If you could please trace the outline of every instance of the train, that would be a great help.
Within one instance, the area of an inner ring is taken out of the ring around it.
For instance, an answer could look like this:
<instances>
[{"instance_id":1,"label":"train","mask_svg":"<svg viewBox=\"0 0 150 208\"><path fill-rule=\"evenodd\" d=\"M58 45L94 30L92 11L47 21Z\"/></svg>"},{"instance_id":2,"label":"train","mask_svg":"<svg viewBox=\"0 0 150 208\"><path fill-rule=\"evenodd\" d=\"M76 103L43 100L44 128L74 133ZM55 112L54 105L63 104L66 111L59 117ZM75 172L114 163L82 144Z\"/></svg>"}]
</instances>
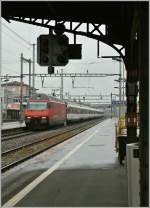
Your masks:
<instances>
[{"instance_id":1,"label":"train","mask_svg":"<svg viewBox=\"0 0 150 208\"><path fill-rule=\"evenodd\" d=\"M36 129L40 129L44 127L48 128L52 126L61 125L62 125L66 126L68 123L91 119L104 117L104 111L87 106L76 103L70 102L65 102L48 96L44 94L38 94L29 99L27 106L25 110L25 123L27 128Z\"/></svg>"}]
</instances>

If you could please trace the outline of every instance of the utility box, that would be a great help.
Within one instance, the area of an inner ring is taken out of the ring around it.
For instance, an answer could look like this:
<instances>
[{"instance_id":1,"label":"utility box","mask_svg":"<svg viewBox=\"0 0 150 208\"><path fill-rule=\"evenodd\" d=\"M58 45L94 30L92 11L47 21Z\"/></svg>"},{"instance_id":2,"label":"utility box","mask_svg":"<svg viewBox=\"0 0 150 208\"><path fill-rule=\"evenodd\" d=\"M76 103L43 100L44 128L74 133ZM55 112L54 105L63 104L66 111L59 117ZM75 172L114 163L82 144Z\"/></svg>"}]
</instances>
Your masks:
<instances>
[{"instance_id":1,"label":"utility box","mask_svg":"<svg viewBox=\"0 0 150 208\"><path fill-rule=\"evenodd\" d=\"M48 74L54 74L54 67L53 66L49 66L48 69Z\"/></svg>"},{"instance_id":2,"label":"utility box","mask_svg":"<svg viewBox=\"0 0 150 208\"><path fill-rule=\"evenodd\" d=\"M131 207L140 207L140 181L139 158L139 148L138 143L130 143L132 144L127 144L126 154L127 156L127 166L128 184L128 205Z\"/></svg>"},{"instance_id":3,"label":"utility box","mask_svg":"<svg viewBox=\"0 0 150 208\"><path fill-rule=\"evenodd\" d=\"M69 44L68 52L69 56L69 59L81 59L82 57L82 44Z\"/></svg>"}]
</instances>

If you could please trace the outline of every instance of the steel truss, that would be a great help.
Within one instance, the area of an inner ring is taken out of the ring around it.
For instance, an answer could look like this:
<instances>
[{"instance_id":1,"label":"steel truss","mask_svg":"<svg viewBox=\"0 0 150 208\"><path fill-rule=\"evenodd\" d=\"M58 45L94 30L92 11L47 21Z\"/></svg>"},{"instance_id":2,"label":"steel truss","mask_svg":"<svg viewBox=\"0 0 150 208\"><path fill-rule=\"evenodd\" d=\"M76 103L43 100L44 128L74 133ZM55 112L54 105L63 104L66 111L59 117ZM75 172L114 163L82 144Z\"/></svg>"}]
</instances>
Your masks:
<instances>
[{"instance_id":1,"label":"steel truss","mask_svg":"<svg viewBox=\"0 0 150 208\"><path fill-rule=\"evenodd\" d=\"M79 77L102 77L115 76L119 76L119 74L115 73L117 74L107 73L66 73L60 74L62 73L57 73L55 74L30 74L30 76L34 76L43 78L50 77L72 77L70 78ZM3 75L5 76L0 76L0 79L13 78L18 78L21 76L19 75ZM29 76L29 74L23 74L24 78L26 76Z\"/></svg>"},{"instance_id":2,"label":"steel truss","mask_svg":"<svg viewBox=\"0 0 150 208\"><path fill-rule=\"evenodd\" d=\"M74 34L74 43L76 43L76 35L79 35L95 39L98 41L98 51L99 49L99 41L100 41L110 46L118 52L122 59L123 58L124 60L124 56L122 52L125 47L122 45L116 46L119 44L117 43L113 43L113 40L109 37L108 30L108 26L104 24L100 24L85 22L81 22L63 21L58 21L50 19L29 18L23 17L15 17L11 16L10 15L9 20L13 20L16 21L30 24L47 28L53 30L58 23L64 24L65 28L65 32L71 33ZM84 31L82 31L83 29L84 27Z\"/></svg>"}]
</instances>

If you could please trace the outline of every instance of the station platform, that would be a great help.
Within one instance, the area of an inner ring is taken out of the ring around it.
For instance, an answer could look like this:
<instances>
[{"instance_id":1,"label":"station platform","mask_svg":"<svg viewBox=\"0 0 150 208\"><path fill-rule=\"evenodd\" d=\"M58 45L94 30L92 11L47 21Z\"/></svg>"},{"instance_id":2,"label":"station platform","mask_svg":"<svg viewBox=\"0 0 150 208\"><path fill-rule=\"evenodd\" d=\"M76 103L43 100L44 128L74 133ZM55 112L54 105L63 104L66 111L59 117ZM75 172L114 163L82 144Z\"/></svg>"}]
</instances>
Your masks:
<instances>
[{"instance_id":1,"label":"station platform","mask_svg":"<svg viewBox=\"0 0 150 208\"><path fill-rule=\"evenodd\" d=\"M17 128L21 127L25 127L25 123L23 121L22 123L18 121L14 122L5 122L1 124L1 128L2 130L9 129Z\"/></svg>"},{"instance_id":2,"label":"station platform","mask_svg":"<svg viewBox=\"0 0 150 208\"><path fill-rule=\"evenodd\" d=\"M118 161L117 155L115 151L115 121L112 119L108 119L83 132L47 151L2 174L2 203L3 207L52 207L56 206L71 207L95 207L93 206L102 207L128 207L127 192L127 179L126 166L121 166Z\"/></svg>"}]
</instances>

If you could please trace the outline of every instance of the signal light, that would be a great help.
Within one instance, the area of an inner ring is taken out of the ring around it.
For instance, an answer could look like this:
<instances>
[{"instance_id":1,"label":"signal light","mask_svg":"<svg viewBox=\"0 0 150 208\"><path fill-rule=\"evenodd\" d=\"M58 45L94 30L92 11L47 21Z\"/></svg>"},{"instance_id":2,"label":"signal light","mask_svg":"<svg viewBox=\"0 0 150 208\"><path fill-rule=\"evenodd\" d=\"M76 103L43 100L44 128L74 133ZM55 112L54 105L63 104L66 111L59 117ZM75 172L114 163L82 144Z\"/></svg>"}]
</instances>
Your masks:
<instances>
[{"instance_id":1,"label":"signal light","mask_svg":"<svg viewBox=\"0 0 150 208\"><path fill-rule=\"evenodd\" d=\"M53 39L53 46L54 46L53 50L52 54L53 52L53 66L65 66L68 62L69 56L68 52L69 42L68 37L64 35L55 35Z\"/></svg>"},{"instance_id":2,"label":"signal light","mask_svg":"<svg viewBox=\"0 0 150 208\"><path fill-rule=\"evenodd\" d=\"M68 62L69 54L68 56L69 41L67 36L65 35L60 34L58 35L48 34L50 35L40 35L37 40L37 62L42 66L65 66Z\"/></svg>"},{"instance_id":3,"label":"signal light","mask_svg":"<svg viewBox=\"0 0 150 208\"><path fill-rule=\"evenodd\" d=\"M46 66L50 65L49 49L49 39L48 35L40 35L38 39L37 40L37 62L42 66Z\"/></svg>"}]
</instances>

